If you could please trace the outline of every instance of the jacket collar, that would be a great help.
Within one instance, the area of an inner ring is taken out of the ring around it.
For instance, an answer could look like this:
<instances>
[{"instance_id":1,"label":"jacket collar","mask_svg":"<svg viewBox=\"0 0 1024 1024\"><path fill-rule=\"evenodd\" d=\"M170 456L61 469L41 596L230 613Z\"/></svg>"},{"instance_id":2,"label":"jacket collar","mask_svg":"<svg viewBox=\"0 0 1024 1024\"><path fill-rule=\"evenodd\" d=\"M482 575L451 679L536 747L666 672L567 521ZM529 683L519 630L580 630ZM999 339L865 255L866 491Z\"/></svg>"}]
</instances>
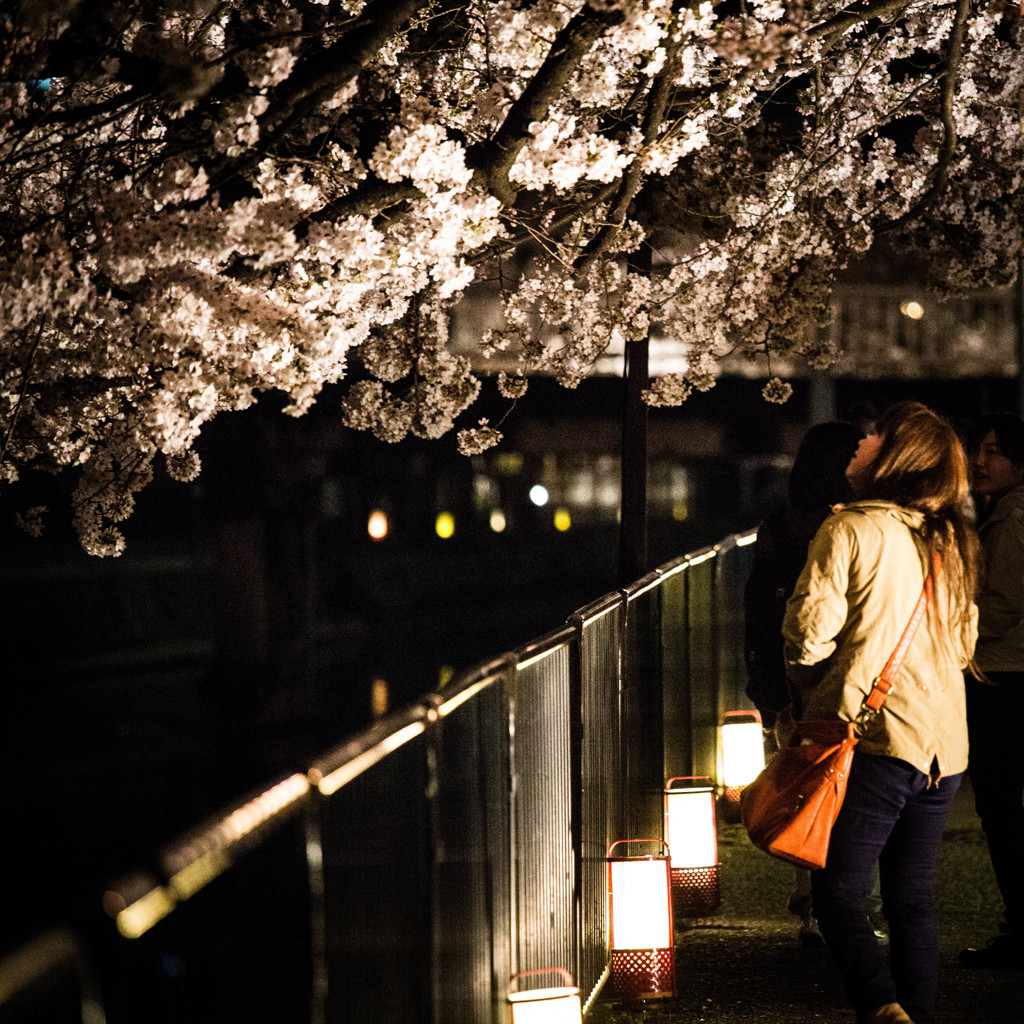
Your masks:
<instances>
[{"instance_id":1,"label":"jacket collar","mask_svg":"<svg viewBox=\"0 0 1024 1024\"><path fill-rule=\"evenodd\" d=\"M845 510L870 515L888 515L902 522L909 528L913 530L918 530L922 527L924 520L924 514L918 510L907 508L890 501L879 499L866 499L848 503L844 506Z\"/></svg>"}]
</instances>

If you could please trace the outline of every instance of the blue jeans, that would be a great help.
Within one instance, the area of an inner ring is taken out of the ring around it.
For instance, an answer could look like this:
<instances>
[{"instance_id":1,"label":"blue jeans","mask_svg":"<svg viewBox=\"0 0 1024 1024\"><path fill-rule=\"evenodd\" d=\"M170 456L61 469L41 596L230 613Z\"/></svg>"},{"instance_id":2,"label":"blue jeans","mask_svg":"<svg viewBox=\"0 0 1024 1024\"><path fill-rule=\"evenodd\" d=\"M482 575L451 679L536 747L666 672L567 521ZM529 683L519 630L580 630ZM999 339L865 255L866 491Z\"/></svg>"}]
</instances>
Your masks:
<instances>
[{"instance_id":1,"label":"blue jeans","mask_svg":"<svg viewBox=\"0 0 1024 1024\"><path fill-rule=\"evenodd\" d=\"M813 907L820 929L845 981L847 995L859 1015L896 1001L917 1024L933 1024L938 974L938 938L933 896L934 865L950 805L960 785L962 775L943 777L937 784L905 761L855 752L845 800L832 832L826 867L812 873ZM874 862L879 861L883 907L890 928L890 954L888 961L879 944L864 905Z\"/></svg>"}]
</instances>

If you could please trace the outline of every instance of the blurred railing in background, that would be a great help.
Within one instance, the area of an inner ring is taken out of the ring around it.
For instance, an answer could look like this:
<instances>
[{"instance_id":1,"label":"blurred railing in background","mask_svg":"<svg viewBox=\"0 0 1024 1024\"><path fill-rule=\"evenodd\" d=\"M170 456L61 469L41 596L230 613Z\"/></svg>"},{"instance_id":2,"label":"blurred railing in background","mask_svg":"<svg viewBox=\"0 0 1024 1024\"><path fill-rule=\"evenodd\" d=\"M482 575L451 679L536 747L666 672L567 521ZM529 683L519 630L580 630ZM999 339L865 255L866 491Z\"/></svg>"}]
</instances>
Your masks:
<instances>
[{"instance_id":1,"label":"blurred railing in background","mask_svg":"<svg viewBox=\"0 0 1024 1024\"><path fill-rule=\"evenodd\" d=\"M160 852L150 869L122 879L105 893L93 928L49 932L0 963L0 1020L126 1024L222 1023L323 1024L369 1020L407 1024L496 1024L505 1020L508 980L515 973L554 967L569 970L588 1006L608 976L607 853L612 842L661 835L664 782L675 775L718 777L717 730L723 712L743 707L742 594L756 535L753 530L670 562L634 584L583 607L552 633L458 676L444 689L384 718L311 765L255 793Z\"/></svg>"}]
</instances>

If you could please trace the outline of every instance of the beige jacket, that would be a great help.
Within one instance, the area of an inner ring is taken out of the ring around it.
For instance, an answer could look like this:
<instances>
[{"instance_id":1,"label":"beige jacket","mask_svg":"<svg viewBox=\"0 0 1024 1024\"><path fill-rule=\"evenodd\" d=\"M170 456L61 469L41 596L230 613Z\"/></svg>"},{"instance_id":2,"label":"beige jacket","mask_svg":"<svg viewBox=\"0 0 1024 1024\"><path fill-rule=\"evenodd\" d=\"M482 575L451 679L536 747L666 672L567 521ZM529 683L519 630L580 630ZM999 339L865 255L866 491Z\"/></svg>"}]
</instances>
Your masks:
<instances>
[{"instance_id":1,"label":"beige jacket","mask_svg":"<svg viewBox=\"0 0 1024 1024\"><path fill-rule=\"evenodd\" d=\"M911 616L923 586L925 554L920 536L921 514L884 501L853 502L825 520L809 547L808 559L787 606L783 629L788 678L797 716L807 719L856 719L864 699L895 648ZM964 647L958 625L953 621L941 575L934 597L916 633L883 709L862 732L858 751L902 759L924 773L955 774L966 769L968 746L962 670L972 654L978 613L972 604L968 649Z\"/></svg>"},{"instance_id":2,"label":"beige jacket","mask_svg":"<svg viewBox=\"0 0 1024 1024\"><path fill-rule=\"evenodd\" d=\"M982 584L978 598L979 616L979 634L976 656L979 667L984 671L1024 671L1024 487L1019 487L1004 495L978 531L982 546Z\"/></svg>"}]
</instances>

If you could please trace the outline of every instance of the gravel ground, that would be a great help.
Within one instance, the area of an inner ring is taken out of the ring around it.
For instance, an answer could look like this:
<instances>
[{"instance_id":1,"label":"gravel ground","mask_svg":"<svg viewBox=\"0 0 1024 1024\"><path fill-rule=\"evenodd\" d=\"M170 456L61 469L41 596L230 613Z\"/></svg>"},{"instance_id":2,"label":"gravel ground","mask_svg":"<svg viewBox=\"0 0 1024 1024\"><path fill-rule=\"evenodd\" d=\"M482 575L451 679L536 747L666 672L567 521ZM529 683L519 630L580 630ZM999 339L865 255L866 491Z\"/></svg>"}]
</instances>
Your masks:
<instances>
[{"instance_id":1,"label":"gravel ground","mask_svg":"<svg viewBox=\"0 0 1024 1024\"><path fill-rule=\"evenodd\" d=\"M854 1024L855 1015L846 1002L838 974L827 950L802 948L797 941L798 921L784 909L793 878L790 867L761 853L750 844L741 825L719 825L722 906L716 916L689 922L676 932L677 997L628 1006L617 1001L608 982L586 1017L587 1024L842 1024ZM966 945L978 945L995 932L1001 905L969 789L965 785L954 806L938 863L936 893L941 943L940 990L936 1024L1021 1024L1024 1020L1024 973L1013 971L979 971L958 966L957 952Z\"/></svg>"}]
</instances>

